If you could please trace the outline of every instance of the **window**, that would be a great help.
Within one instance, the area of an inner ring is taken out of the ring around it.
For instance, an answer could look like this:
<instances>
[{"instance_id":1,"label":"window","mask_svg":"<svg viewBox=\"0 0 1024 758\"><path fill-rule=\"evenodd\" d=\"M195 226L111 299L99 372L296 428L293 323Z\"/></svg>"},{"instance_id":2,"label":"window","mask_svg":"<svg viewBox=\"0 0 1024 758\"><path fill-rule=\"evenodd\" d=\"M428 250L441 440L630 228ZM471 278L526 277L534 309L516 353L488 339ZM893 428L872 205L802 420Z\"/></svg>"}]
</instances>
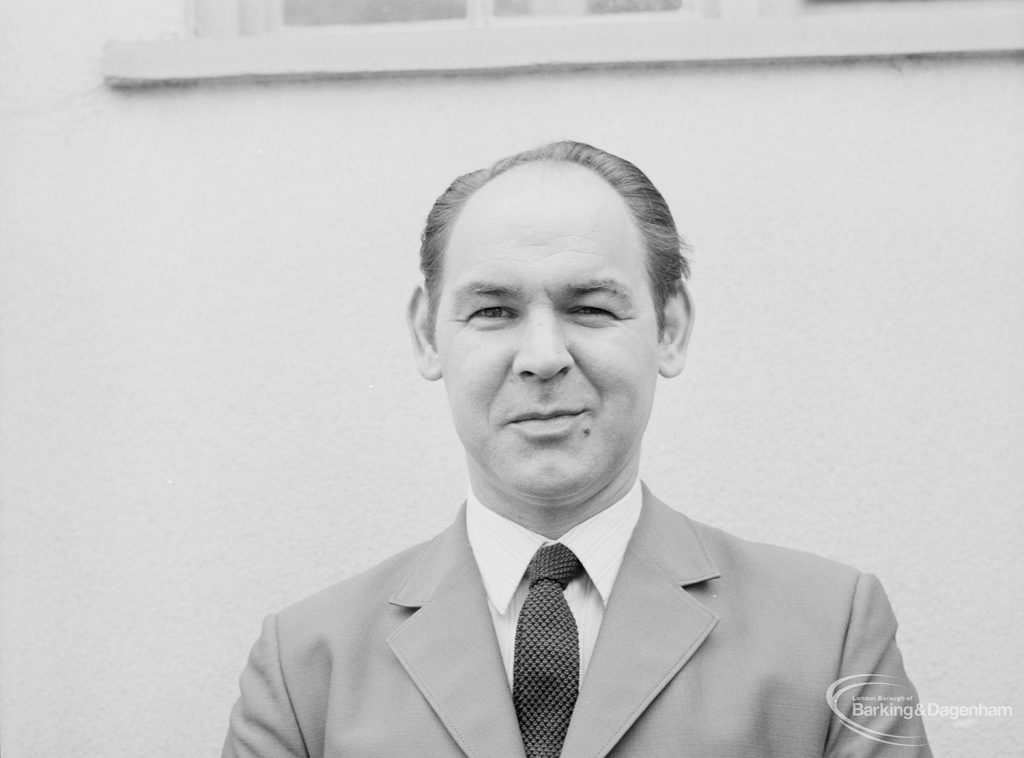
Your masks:
<instances>
[{"instance_id":1,"label":"window","mask_svg":"<svg viewBox=\"0 0 1024 758\"><path fill-rule=\"evenodd\" d=\"M281 21L284 26L298 26L403 22L419 22L433 20L466 18L467 12L467 0L384 0L378 3L371 0L284 0L282 6Z\"/></svg>"},{"instance_id":2,"label":"window","mask_svg":"<svg viewBox=\"0 0 1024 758\"><path fill-rule=\"evenodd\" d=\"M170 81L364 76L403 73L460 73L527 70L543 67L629 66L727 60L888 56L977 53L1014 53L1024 50L1024 0L192 0L194 38L168 42L126 42L113 45L104 53L103 70L112 86L138 86Z\"/></svg>"},{"instance_id":3,"label":"window","mask_svg":"<svg viewBox=\"0 0 1024 758\"><path fill-rule=\"evenodd\" d=\"M455 19L504 19L522 17L576 17L623 13L680 11L683 0L495 0L488 2L481 0L333 0L283 0L279 12L282 26L305 26L416 22Z\"/></svg>"}]
</instances>

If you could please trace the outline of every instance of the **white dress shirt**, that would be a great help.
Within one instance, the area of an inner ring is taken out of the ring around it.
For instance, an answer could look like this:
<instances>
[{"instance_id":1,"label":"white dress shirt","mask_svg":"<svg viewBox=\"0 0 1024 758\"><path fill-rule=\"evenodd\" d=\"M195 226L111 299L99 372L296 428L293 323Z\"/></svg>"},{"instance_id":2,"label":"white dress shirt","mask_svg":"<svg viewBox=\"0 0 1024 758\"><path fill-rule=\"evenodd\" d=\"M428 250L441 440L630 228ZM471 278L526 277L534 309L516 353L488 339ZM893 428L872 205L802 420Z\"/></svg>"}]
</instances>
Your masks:
<instances>
[{"instance_id":1,"label":"white dress shirt","mask_svg":"<svg viewBox=\"0 0 1024 758\"><path fill-rule=\"evenodd\" d=\"M641 511L642 489L638 478L630 490L621 500L570 530L556 541L572 550L584 567L585 573L570 582L563 593L578 625L580 645L580 677L582 681L594 649L604 612L628 543ZM466 522L469 541L483 580L502 658L511 688L512 683L516 625L520 610L529 590L524 574L538 547L555 542L499 515L482 504L470 489L467 499Z\"/></svg>"}]
</instances>

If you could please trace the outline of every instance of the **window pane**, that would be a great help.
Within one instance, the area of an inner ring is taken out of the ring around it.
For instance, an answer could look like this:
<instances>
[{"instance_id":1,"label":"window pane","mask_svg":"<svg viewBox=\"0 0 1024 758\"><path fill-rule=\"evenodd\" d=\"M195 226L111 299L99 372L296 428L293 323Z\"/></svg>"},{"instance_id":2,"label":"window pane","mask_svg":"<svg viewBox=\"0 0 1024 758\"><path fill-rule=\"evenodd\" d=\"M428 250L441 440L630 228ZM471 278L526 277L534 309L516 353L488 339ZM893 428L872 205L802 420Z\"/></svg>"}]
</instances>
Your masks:
<instances>
[{"instance_id":1,"label":"window pane","mask_svg":"<svg viewBox=\"0 0 1024 758\"><path fill-rule=\"evenodd\" d=\"M295 26L384 23L466 18L466 0L283 0L283 20L285 25Z\"/></svg>"},{"instance_id":2,"label":"window pane","mask_svg":"<svg viewBox=\"0 0 1024 758\"><path fill-rule=\"evenodd\" d=\"M494 0L494 15L499 16L551 15L566 15L575 16L617 13L663 11L678 11L682 6L682 0Z\"/></svg>"}]
</instances>

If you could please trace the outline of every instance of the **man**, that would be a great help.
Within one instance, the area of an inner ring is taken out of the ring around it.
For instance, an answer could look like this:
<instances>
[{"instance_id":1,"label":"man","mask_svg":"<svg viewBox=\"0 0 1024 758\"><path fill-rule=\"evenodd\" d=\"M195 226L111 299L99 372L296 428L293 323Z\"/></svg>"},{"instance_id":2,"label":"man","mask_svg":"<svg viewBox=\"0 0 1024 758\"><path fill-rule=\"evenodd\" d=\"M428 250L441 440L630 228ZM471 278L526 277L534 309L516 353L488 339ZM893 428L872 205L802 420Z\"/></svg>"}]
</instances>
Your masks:
<instances>
[{"instance_id":1,"label":"man","mask_svg":"<svg viewBox=\"0 0 1024 758\"><path fill-rule=\"evenodd\" d=\"M460 178L438 199L427 220L420 256L426 283L412 297L409 318L418 367L425 379L445 381L456 429L465 449L469 478L468 500L448 531L267 620L243 673L224 756L822 756L930 756L894 637L897 623L875 578L807 554L746 542L693 522L658 501L638 480L640 449L658 378L680 374L692 320L681 241L664 199L635 165L585 144L565 142L522 153Z\"/></svg>"}]
</instances>

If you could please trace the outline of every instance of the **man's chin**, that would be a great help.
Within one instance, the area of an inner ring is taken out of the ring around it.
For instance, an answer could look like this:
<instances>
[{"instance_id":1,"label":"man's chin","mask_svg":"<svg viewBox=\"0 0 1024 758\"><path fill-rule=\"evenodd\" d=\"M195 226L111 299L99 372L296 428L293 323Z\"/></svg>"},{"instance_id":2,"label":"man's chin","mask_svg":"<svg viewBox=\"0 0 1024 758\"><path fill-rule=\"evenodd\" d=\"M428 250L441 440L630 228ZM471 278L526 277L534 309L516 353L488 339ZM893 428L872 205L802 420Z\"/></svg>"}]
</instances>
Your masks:
<instances>
[{"instance_id":1,"label":"man's chin","mask_svg":"<svg viewBox=\"0 0 1024 758\"><path fill-rule=\"evenodd\" d=\"M550 467L546 466L537 470L530 470L518 473L509 483L522 499L543 508L556 508L577 505L592 498L594 494L602 489L603 471L581 470L577 466Z\"/></svg>"},{"instance_id":2,"label":"man's chin","mask_svg":"<svg viewBox=\"0 0 1024 758\"><path fill-rule=\"evenodd\" d=\"M585 457L577 450L548 450L528 455L509 455L484 461L485 465L471 459L471 478L478 483L477 494L486 505L488 500L505 503L503 508L514 509L526 507L531 510L546 511L569 509L583 505L599 505L602 493L617 491L617 484L627 470L604 457L596 460L592 453Z\"/></svg>"}]
</instances>

